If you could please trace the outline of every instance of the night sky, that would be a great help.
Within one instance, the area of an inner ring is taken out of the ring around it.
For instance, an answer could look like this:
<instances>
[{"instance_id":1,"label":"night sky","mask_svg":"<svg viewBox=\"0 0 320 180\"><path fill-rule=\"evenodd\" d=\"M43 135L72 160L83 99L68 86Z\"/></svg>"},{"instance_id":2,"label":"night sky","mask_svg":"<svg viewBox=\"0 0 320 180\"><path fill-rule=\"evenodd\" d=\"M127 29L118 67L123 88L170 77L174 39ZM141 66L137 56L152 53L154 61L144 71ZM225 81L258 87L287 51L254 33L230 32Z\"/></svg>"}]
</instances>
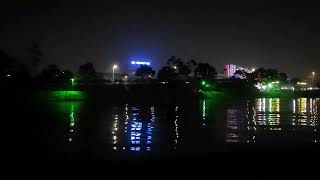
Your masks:
<instances>
[{"instance_id":1,"label":"night sky","mask_svg":"<svg viewBox=\"0 0 320 180\"><path fill-rule=\"evenodd\" d=\"M320 9L318 4L306 3L302 4L290 2L268 1L225 1L217 3L204 2L200 0L191 2L182 1L178 2L168 1L128 2L122 1L115 3L108 1L90 1L84 2L70 1L66 2L57 0L48 2L18 0L14 0L9 4L3 4L0 8L1 14L0 48L21 59L26 59L26 49L31 46L33 42L37 42L43 50L45 56L40 65L44 66L52 63L58 64L62 69L69 69L76 71L81 64L88 60L93 62L98 71L111 72L111 64L115 63L120 64L121 70L126 71L128 63L134 57L150 58L154 67L157 71L170 56L174 55L185 60L193 59L203 62L209 62L222 74L225 64L231 63L251 68L256 67L276 68L288 73L290 77L299 76L303 77L307 73L313 71L320 72L320 22Z\"/></svg>"}]
</instances>

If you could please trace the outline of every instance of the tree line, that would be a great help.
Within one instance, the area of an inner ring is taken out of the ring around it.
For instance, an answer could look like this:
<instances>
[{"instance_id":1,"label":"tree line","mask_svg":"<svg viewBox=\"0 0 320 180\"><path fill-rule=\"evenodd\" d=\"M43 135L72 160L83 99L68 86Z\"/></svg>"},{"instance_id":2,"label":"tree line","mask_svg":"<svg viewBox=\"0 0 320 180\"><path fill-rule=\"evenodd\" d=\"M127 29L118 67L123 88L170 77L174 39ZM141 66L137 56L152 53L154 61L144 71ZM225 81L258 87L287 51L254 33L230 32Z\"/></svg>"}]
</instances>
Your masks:
<instances>
[{"instance_id":1,"label":"tree line","mask_svg":"<svg viewBox=\"0 0 320 180\"><path fill-rule=\"evenodd\" d=\"M78 71L75 73L67 69L62 70L55 64L51 64L39 71L39 66L40 62L43 57L43 53L37 44L35 43L28 49L31 59L30 64L25 65L3 51L0 50L0 79L4 79L8 75L12 80L14 77L22 79L31 78L31 74L37 74L35 78L45 81L66 81L75 76L78 80L88 81L86 80L97 80L99 78L92 62L87 62L79 66ZM192 59L185 61L175 56L171 56L166 62L164 66L157 72L150 66L142 65L136 69L135 76L139 77L142 79L147 79L153 77L157 74L157 78L161 80L171 81L172 80L187 80L193 78L197 79L212 80L216 79L217 75L216 69L208 63L197 62L196 60ZM295 84L301 80L297 78L292 78L289 82L287 74L274 69L257 68L258 69L250 73L243 70L238 70L234 75L241 77L251 84L255 84L259 82L266 82L279 81L283 84Z\"/></svg>"},{"instance_id":2,"label":"tree line","mask_svg":"<svg viewBox=\"0 0 320 180\"><path fill-rule=\"evenodd\" d=\"M185 80L189 79L193 77L195 78L208 79L215 79L217 74L217 72L215 68L209 64L207 63L198 63L194 60L192 59L186 62L175 56L171 56L167 61L165 65L159 71L157 75L158 79L170 81L171 80ZM151 67L146 65L141 65L136 71L135 75L144 78L148 77L152 77L155 75L155 71Z\"/></svg>"}]
</instances>

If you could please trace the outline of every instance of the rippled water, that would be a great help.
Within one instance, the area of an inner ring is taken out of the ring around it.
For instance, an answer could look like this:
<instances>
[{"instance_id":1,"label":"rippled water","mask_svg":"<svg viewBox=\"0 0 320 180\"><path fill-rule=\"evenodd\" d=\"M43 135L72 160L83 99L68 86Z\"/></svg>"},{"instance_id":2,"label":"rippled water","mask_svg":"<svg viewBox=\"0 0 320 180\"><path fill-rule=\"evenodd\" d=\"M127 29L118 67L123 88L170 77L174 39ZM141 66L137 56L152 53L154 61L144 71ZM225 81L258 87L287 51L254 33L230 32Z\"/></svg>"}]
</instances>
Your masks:
<instances>
[{"instance_id":1,"label":"rippled water","mask_svg":"<svg viewBox=\"0 0 320 180\"><path fill-rule=\"evenodd\" d=\"M320 98L281 99L277 98L261 98L251 100L232 102L226 102L213 99L200 100L197 102L188 104L144 105L125 104L113 106L92 107L81 101L73 102L51 102L50 108L57 127L49 132L54 137L49 142L57 146L60 151L67 152L71 154L85 152L91 155L107 157L116 154L161 154L185 154L204 153L227 150L231 151L240 148L255 148L302 147L319 143L320 139L318 122L319 118L318 111Z\"/></svg>"}]
</instances>

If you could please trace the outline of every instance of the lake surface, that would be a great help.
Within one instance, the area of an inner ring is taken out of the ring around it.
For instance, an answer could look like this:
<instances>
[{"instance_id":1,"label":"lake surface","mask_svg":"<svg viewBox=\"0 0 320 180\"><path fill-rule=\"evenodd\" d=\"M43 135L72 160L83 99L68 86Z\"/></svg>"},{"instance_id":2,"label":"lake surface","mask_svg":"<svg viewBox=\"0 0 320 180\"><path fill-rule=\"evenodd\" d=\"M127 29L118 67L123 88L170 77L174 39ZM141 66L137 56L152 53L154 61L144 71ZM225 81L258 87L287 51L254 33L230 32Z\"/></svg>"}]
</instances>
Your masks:
<instances>
[{"instance_id":1,"label":"lake surface","mask_svg":"<svg viewBox=\"0 0 320 180\"><path fill-rule=\"evenodd\" d=\"M277 149L293 150L311 148L317 148L320 141L319 116L318 111L320 104L320 98L304 98L290 99L268 98L253 99L230 102L214 99L201 99L197 102L183 103L174 102L165 104L133 104L121 103L117 104L99 103L94 104L83 101L49 101L43 104L31 107L12 114L16 121L10 126L6 126L4 133L11 135L7 138L7 149L15 156L25 157L31 155L40 158L54 157L83 158L83 157L107 160L121 160L139 157L151 157L196 156L207 155L214 152Z\"/></svg>"},{"instance_id":2,"label":"lake surface","mask_svg":"<svg viewBox=\"0 0 320 180\"><path fill-rule=\"evenodd\" d=\"M176 153L197 153L232 150L232 145L237 144L244 146L258 144L255 146L281 146L319 143L318 122L319 118L318 111L320 100L316 98L281 99L277 98L261 98L231 103L228 103L213 99L204 99L195 103L185 104L145 105L125 104L101 107L89 107L83 101L67 102L51 102L48 106L58 126L52 134L60 133L55 143L61 144L61 150L68 150L70 146L92 150L95 155L108 156L105 152L124 153L155 153L159 154ZM96 108L92 112L90 108Z\"/></svg>"}]
</instances>

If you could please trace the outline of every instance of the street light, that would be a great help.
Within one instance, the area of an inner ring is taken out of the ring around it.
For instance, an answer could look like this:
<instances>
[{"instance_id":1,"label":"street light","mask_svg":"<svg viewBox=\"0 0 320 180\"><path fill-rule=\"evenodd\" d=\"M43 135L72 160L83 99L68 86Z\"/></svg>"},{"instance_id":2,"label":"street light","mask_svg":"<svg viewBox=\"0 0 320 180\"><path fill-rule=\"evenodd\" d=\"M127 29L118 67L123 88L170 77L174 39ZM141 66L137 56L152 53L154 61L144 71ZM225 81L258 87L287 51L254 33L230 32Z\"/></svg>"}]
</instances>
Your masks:
<instances>
[{"instance_id":1,"label":"street light","mask_svg":"<svg viewBox=\"0 0 320 180\"><path fill-rule=\"evenodd\" d=\"M118 66L117 65L113 65L113 69L112 67L113 71L113 83L114 81L114 74L115 68L116 70Z\"/></svg>"},{"instance_id":2,"label":"street light","mask_svg":"<svg viewBox=\"0 0 320 180\"><path fill-rule=\"evenodd\" d=\"M312 73L312 84L314 84L315 74L314 70Z\"/></svg>"}]
</instances>

